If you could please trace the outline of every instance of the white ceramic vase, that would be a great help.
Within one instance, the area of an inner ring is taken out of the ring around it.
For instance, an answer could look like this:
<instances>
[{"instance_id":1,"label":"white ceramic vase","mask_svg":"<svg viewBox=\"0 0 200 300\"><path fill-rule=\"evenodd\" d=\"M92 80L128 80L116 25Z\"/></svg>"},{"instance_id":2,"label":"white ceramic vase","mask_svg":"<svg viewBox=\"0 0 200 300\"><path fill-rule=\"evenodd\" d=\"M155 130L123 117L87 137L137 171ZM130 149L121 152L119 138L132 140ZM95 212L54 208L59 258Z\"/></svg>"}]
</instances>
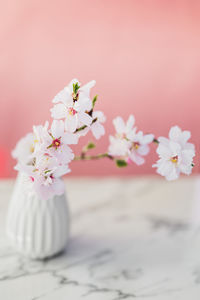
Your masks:
<instances>
[{"instance_id":1,"label":"white ceramic vase","mask_svg":"<svg viewBox=\"0 0 200 300\"><path fill-rule=\"evenodd\" d=\"M8 212L7 221L7 234L14 248L19 252L31 258L38 259L43 259L57 254L65 249L69 236L69 213L65 194L59 196L55 196L47 200L44 200L39 197L33 189L30 181L25 174L19 173L15 185Z\"/></svg>"}]
</instances>

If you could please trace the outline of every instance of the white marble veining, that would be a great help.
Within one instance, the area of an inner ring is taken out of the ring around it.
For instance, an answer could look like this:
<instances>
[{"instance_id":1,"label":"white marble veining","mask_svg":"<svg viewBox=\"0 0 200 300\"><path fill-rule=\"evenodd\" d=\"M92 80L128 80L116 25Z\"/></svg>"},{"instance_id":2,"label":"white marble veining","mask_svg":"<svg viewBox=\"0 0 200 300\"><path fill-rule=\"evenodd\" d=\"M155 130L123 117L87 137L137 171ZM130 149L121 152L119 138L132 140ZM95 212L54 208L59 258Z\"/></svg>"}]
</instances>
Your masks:
<instances>
[{"instance_id":1,"label":"white marble veining","mask_svg":"<svg viewBox=\"0 0 200 300\"><path fill-rule=\"evenodd\" d=\"M146 299L153 300L200 300L200 178L196 177L184 178L171 184L158 177L141 177L139 178L109 179L67 179L67 188L72 217L71 239L65 252L61 255L50 260L40 261L29 260L15 253L6 240L4 232L6 211L13 187L13 181L0 181L0 300L77 300L81 299L92 300Z\"/></svg>"}]
</instances>

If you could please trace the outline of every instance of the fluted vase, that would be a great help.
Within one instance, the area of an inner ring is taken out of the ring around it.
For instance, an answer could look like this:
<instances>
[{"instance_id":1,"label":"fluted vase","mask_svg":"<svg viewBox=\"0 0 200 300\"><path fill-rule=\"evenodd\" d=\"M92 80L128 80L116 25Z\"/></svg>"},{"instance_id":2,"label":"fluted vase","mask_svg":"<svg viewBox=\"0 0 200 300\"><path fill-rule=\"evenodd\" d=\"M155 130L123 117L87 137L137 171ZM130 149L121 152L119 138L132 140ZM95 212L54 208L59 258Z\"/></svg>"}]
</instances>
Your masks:
<instances>
[{"instance_id":1,"label":"fluted vase","mask_svg":"<svg viewBox=\"0 0 200 300\"><path fill-rule=\"evenodd\" d=\"M31 258L38 259L42 259L53 256L65 249L69 235L69 214L66 196L66 194L59 196L54 196L46 200L40 198L34 190L30 181L26 175L19 172L15 185L8 212L7 221L7 234L10 241L14 248L19 252Z\"/></svg>"}]
</instances>

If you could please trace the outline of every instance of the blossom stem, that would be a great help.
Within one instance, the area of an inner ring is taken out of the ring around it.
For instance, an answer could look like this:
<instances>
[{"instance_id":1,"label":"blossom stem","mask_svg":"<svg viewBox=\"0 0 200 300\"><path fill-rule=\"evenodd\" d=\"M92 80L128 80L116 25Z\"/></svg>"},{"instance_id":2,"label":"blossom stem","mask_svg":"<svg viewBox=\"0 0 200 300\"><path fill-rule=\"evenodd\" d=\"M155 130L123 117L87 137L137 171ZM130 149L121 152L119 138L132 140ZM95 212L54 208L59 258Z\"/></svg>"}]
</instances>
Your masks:
<instances>
[{"instance_id":1,"label":"blossom stem","mask_svg":"<svg viewBox=\"0 0 200 300\"><path fill-rule=\"evenodd\" d=\"M155 138L154 137L153 143L159 144L159 141Z\"/></svg>"},{"instance_id":2,"label":"blossom stem","mask_svg":"<svg viewBox=\"0 0 200 300\"><path fill-rule=\"evenodd\" d=\"M74 160L97 160L102 158L106 158L105 157L110 159L112 160L115 158L107 153L103 153L95 155L85 155L84 151L80 156L75 156Z\"/></svg>"},{"instance_id":3,"label":"blossom stem","mask_svg":"<svg viewBox=\"0 0 200 300\"><path fill-rule=\"evenodd\" d=\"M76 129L75 133L80 132L82 130L83 130L89 126L86 125L84 125ZM96 122L97 120L97 118L96 118L92 120L92 124Z\"/></svg>"}]
</instances>

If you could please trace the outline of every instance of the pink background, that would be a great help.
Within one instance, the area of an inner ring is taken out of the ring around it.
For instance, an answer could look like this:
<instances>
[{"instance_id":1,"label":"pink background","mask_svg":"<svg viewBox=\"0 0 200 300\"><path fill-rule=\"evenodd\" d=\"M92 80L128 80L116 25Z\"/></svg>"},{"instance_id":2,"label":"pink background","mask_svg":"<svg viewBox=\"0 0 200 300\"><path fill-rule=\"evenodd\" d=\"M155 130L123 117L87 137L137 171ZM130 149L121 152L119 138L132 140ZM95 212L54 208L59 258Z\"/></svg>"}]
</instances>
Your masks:
<instances>
[{"instance_id":1,"label":"pink background","mask_svg":"<svg viewBox=\"0 0 200 300\"><path fill-rule=\"evenodd\" d=\"M95 78L97 82L94 92L99 95L97 108L104 110L107 117L106 129L107 134L98 144L98 151L104 151L108 144L108 134L113 131L111 119L119 114L126 118L131 112L135 115L138 127L145 132L153 132L157 135L166 135L170 126L178 124L184 129L192 130L192 140L199 151L199 142L200 78L200 1L159 1L141 1L125 0L121 1L111 0L57 1L20 0L2 2L0 14L1 23L0 32L0 143L0 177L7 177L12 176L16 173L12 170L14 163L10 156L10 152L18 139L30 130L33 124L39 124L50 118L51 101L55 94L65 86L73 77L77 77L83 83ZM73 175L138 174L155 172L150 167L157 157L154 152L155 146L152 146L152 150L146 164L141 167L133 166L123 170L116 169L112 162L106 160L97 162L72 162ZM76 148L78 153L85 140ZM198 166L193 170L198 172Z\"/></svg>"}]
</instances>

